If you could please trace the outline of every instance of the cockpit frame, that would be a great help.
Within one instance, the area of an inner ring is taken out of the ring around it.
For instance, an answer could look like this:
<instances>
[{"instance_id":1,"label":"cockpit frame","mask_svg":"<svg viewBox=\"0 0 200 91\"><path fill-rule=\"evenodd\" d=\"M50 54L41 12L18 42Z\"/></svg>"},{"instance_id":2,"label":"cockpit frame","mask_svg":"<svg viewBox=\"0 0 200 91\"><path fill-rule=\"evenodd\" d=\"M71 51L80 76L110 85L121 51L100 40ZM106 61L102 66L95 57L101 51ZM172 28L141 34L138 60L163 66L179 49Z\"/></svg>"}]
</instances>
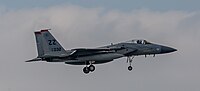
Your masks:
<instances>
[{"instance_id":1,"label":"cockpit frame","mask_svg":"<svg viewBox=\"0 0 200 91\"><path fill-rule=\"evenodd\" d=\"M127 41L126 43L130 43L141 44L151 44L151 43L145 40L129 40L131 41Z\"/></svg>"}]
</instances>

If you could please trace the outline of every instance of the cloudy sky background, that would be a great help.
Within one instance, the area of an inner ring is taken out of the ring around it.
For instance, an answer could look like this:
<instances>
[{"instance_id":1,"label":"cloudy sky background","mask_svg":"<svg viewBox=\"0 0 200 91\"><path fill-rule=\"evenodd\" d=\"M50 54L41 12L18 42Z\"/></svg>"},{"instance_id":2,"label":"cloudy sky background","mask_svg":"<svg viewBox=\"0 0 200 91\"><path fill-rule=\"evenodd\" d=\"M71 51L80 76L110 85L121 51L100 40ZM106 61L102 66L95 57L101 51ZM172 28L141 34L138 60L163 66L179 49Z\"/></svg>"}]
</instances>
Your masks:
<instances>
[{"instance_id":1,"label":"cloudy sky background","mask_svg":"<svg viewBox=\"0 0 200 91\"><path fill-rule=\"evenodd\" d=\"M0 0L0 56L1 54L0 61L0 90L3 91L83 91L93 90L98 91L125 91L129 90L142 91L200 91L200 63L199 59L200 49L199 51L200 43L200 8L198 0L164 0L127 0L123 1L119 0L103 0L99 1L95 0L34 0L18 0L14 1L4 0ZM86 76L82 71L83 66L76 66L66 65L62 63L46 63L44 62L28 63L23 62L37 56L36 51L35 39L33 31L46 28L52 28L51 32L60 42L66 49L81 47L96 47L133 39L145 39L154 43L157 43L173 47L178 49L178 51L174 53L163 55L158 55L154 58L151 56L144 58L143 56L135 58L133 63L134 69L131 73L127 69L128 65L125 58L118 59L110 63L102 65L96 65L96 71Z\"/></svg>"}]
</instances>

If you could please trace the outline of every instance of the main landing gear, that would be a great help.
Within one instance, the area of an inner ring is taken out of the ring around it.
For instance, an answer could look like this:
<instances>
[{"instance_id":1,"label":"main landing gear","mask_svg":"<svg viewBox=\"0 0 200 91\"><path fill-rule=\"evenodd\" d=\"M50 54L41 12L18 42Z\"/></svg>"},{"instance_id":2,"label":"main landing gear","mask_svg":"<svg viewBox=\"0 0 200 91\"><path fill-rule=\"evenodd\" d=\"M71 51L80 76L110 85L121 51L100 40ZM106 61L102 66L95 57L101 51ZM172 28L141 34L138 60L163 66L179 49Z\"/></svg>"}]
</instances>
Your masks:
<instances>
[{"instance_id":1,"label":"main landing gear","mask_svg":"<svg viewBox=\"0 0 200 91\"><path fill-rule=\"evenodd\" d=\"M90 73L88 72L93 72L95 70L95 66L93 65L92 65L91 61L89 66L88 67L86 63L86 65L83 69L83 72L86 74Z\"/></svg>"},{"instance_id":2,"label":"main landing gear","mask_svg":"<svg viewBox=\"0 0 200 91\"><path fill-rule=\"evenodd\" d=\"M95 70L95 66L93 65L88 66L90 67L87 66L83 68L83 72L86 74L90 73L88 72L93 72Z\"/></svg>"},{"instance_id":3,"label":"main landing gear","mask_svg":"<svg viewBox=\"0 0 200 91\"><path fill-rule=\"evenodd\" d=\"M127 63L129 63L128 70L130 71L134 68L131 66L134 56L128 56L127 59Z\"/></svg>"}]
</instances>

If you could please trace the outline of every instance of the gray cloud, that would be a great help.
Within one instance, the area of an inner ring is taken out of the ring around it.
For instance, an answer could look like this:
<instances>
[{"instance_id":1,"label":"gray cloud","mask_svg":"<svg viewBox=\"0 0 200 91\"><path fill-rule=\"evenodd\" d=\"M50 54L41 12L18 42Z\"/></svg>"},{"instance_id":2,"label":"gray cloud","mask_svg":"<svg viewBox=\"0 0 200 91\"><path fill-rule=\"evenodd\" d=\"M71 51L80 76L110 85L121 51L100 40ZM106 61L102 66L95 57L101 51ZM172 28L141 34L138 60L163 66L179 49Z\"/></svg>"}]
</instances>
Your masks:
<instances>
[{"instance_id":1,"label":"gray cloud","mask_svg":"<svg viewBox=\"0 0 200 91\"><path fill-rule=\"evenodd\" d=\"M73 6L59 6L47 8L39 8L27 10L25 9L16 11L8 10L0 12L0 42L1 40L0 49L1 60L0 69L0 90L5 91L55 91L55 90L59 91L74 90L78 91L83 90L110 91L116 90L117 91L125 90L150 91L156 91L160 90L165 91L180 91L187 90L196 91L200 90L199 86L200 82L200 75L199 71L200 67L200 63L198 59L200 42L199 43L200 36L200 13L198 12L170 11L162 12L147 10L134 10L130 12L126 12L114 10L106 11L102 8L87 8L71 5ZM65 65L61 63L46 63L42 62L38 63L25 63L25 60L36 57L36 49L33 31L38 30L43 28L51 28L51 31L56 38L60 41L63 46L67 49L78 47L94 47L108 44L112 42L116 43L117 42L133 39L143 38L153 42L167 45L178 48L178 52L165 55L160 55L154 58L152 57L145 58L141 57L136 57L134 63L135 68L132 72L128 72L127 69L128 64L126 64L125 58L118 59L110 63L103 65L97 65L97 70L93 73L85 76L82 72L82 66L77 66Z\"/></svg>"}]
</instances>

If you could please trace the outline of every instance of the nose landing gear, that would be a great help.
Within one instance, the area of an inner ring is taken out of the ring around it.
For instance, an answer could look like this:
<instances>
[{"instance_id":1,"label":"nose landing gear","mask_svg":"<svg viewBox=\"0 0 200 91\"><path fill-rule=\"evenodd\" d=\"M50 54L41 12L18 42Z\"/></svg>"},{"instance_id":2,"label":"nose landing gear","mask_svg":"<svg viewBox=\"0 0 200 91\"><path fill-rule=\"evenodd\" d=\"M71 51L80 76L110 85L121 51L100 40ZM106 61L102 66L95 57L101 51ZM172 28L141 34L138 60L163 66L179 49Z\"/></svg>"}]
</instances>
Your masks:
<instances>
[{"instance_id":1,"label":"nose landing gear","mask_svg":"<svg viewBox=\"0 0 200 91\"><path fill-rule=\"evenodd\" d=\"M129 63L128 70L130 71L134 68L131 66L134 56L128 56L127 59L127 63Z\"/></svg>"},{"instance_id":2,"label":"nose landing gear","mask_svg":"<svg viewBox=\"0 0 200 91\"><path fill-rule=\"evenodd\" d=\"M132 66L128 66L128 70L130 71L134 68Z\"/></svg>"}]
</instances>

